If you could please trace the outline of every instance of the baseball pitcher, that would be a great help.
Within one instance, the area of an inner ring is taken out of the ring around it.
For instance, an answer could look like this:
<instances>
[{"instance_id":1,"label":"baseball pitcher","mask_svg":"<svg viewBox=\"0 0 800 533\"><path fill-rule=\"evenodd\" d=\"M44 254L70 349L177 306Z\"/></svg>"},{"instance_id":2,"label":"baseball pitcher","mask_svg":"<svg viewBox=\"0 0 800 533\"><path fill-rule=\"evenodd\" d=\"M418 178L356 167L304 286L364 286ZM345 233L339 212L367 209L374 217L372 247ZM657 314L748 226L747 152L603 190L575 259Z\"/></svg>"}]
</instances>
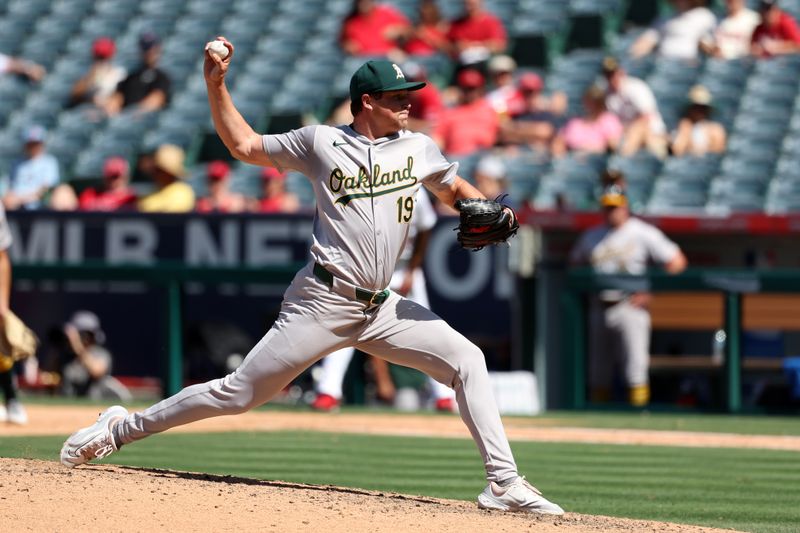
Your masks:
<instances>
[{"instance_id":1,"label":"baseball pitcher","mask_svg":"<svg viewBox=\"0 0 800 533\"><path fill-rule=\"evenodd\" d=\"M314 125L275 135L261 135L253 131L235 107L224 81L234 55L234 45L220 37L230 53L223 59L206 51L204 70L211 113L218 135L235 158L248 163L298 171L311 178L317 201L309 263L296 276L286 292L277 321L234 372L222 378L192 386L140 412L131 413L117 405L102 413L96 423L73 434L61 449L61 463L71 467L104 457L125 445L177 426L213 416L241 413L267 402L295 377L326 354L350 346L390 362L416 368L455 390L459 410L482 455L489 484L477 499L482 508L561 515L563 511L519 475L493 396L482 352L430 310L387 289L408 233L418 190L424 186L449 206L467 198L492 205L473 187L456 175L457 164L446 161L433 141L423 134L408 132L409 92L423 88L424 82L408 82L398 65L385 61L368 61L354 73L349 86L354 123L337 127ZM484 225L476 227L462 219L462 230L493 235L490 243L504 241L516 228L516 217L509 208L497 208L498 217L482 206L476 219ZM470 237L469 244L488 244Z\"/></svg>"}]
</instances>

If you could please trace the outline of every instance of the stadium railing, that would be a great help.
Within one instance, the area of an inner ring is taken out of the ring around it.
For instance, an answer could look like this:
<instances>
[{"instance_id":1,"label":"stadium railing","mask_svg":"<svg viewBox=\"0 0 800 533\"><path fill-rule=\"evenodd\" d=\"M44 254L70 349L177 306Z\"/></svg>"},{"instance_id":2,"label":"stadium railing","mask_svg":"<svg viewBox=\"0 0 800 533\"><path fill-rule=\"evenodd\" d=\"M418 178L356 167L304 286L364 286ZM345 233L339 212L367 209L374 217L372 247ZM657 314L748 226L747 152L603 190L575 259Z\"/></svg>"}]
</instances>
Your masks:
<instances>
[{"instance_id":1,"label":"stadium railing","mask_svg":"<svg viewBox=\"0 0 800 533\"><path fill-rule=\"evenodd\" d=\"M164 387L167 395L175 394L182 389L183 363L183 321L182 285L188 282L222 283L227 282L244 283L271 282L288 284L303 265L294 263L279 266L237 267L194 267L179 263L161 262L155 265L115 265L97 261L78 264L48 264L44 265L24 264L14 264L14 279L66 281L104 280L109 281L138 281L166 288L163 304L165 310L168 352L164 375Z\"/></svg>"}]
</instances>

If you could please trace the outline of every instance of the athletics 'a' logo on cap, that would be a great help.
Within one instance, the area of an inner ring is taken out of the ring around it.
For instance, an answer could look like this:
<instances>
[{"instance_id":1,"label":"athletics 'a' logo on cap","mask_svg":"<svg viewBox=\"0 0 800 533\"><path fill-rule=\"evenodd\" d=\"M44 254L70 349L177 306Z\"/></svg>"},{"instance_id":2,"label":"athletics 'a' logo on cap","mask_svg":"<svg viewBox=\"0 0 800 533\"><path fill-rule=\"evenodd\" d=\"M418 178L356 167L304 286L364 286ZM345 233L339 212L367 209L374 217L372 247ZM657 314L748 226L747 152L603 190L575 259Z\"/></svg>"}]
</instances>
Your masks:
<instances>
[{"instance_id":1,"label":"athletics 'a' logo on cap","mask_svg":"<svg viewBox=\"0 0 800 533\"><path fill-rule=\"evenodd\" d=\"M399 66L393 63L392 66L396 72L397 74L396 79L405 79L405 77Z\"/></svg>"}]
</instances>

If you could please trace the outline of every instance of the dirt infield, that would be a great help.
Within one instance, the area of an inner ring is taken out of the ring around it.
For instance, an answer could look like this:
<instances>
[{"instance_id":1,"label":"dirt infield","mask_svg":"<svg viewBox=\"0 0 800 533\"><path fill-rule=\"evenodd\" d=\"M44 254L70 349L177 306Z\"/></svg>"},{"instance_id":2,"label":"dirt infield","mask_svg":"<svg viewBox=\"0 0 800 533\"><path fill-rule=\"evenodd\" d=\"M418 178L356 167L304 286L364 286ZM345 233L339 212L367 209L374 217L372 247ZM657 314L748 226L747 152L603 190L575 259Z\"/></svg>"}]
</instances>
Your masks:
<instances>
[{"instance_id":1,"label":"dirt infield","mask_svg":"<svg viewBox=\"0 0 800 533\"><path fill-rule=\"evenodd\" d=\"M648 531L671 532L720 531L708 528L569 513L563 517L544 517L480 511L474 503L324 486L311 486L289 483L108 465L89 465L71 470L52 462L0 458L0 505L4 531L258 531L401 532L523 531L552 532ZM257 411L238 416L210 419L173 430L185 432L300 430L399 435L470 437L458 416L346 414ZM511 440L611 443L622 444L768 448L800 451L800 438L652 431L626 431L552 426L552 419L506 419L506 426ZM30 425L21 427L0 424L0 436L66 435L96 418L98 407L33 406L29 406Z\"/></svg>"},{"instance_id":2,"label":"dirt infield","mask_svg":"<svg viewBox=\"0 0 800 533\"><path fill-rule=\"evenodd\" d=\"M0 483L4 531L90 531L238 531L260 531L393 532L533 531L544 533L566 533L620 531L698 532L723 530L569 513L563 517L544 517L481 511L473 503L323 486L307 486L298 484L107 465L91 465L69 470L54 462L0 459Z\"/></svg>"}]
</instances>

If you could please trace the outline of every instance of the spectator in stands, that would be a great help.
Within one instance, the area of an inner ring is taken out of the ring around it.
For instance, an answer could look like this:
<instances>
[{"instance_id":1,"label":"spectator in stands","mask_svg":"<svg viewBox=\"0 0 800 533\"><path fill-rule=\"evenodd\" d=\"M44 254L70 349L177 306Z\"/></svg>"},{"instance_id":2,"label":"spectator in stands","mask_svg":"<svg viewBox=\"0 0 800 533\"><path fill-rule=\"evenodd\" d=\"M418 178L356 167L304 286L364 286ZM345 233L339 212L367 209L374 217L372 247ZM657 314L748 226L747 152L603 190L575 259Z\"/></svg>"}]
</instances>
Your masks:
<instances>
[{"instance_id":1,"label":"spectator in stands","mask_svg":"<svg viewBox=\"0 0 800 533\"><path fill-rule=\"evenodd\" d=\"M502 22L499 18L484 9L483 0L464 0L464 15L452 22L448 35L450 41L453 48L453 54L461 65L473 65L487 62L492 55L505 52L507 45L507 38L506 31Z\"/></svg>"},{"instance_id":2,"label":"spectator in stands","mask_svg":"<svg viewBox=\"0 0 800 533\"><path fill-rule=\"evenodd\" d=\"M475 168L473 176L476 188L487 198L491 199L495 199L506 195L508 191L507 172L506 166L501 158L496 155L488 155L481 158ZM507 196L502 201L506 204L516 208L513 197Z\"/></svg>"},{"instance_id":3,"label":"spectator in stands","mask_svg":"<svg viewBox=\"0 0 800 533\"><path fill-rule=\"evenodd\" d=\"M193 211L195 203L195 196L191 187L182 181L186 173L184 166L185 155L183 149L175 145L165 144L158 148L153 157L151 174L156 186L156 190L140 199L138 203L138 209L143 212L170 212L177 213Z\"/></svg>"},{"instance_id":4,"label":"spectator in stands","mask_svg":"<svg viewBox=\"0 0 800 533\"><path fill-rule=\"evenodd\" d=\"M553 156L562 157L569 152L574 152L588 154L602 154L614 152L618 149L622 137L623 129L622 123L617 116L607 111L605 102L606 98L605 90L598 86L592 86L585 93L583 97L584 115L570 119L557 135L553 144Z\"/></svg>"},{"instance_id":5,"label":"spectator in stands","mask_svg":"<svg viewBox=\"0 0 800 533\"><path fill-rule=\"evenodd\" d=\"M111 376L112 362L112 355L104 345L105 335L96 314L85 310L74 312L70 321L64 325L63 332L65 341L64 352L65 359L61 368L61 392L69 396L87 396L93 399L116 399L129 402L132 396L124 385Z\"/></svg>"},{"instance_id":6,"label":"spectator in stands","mask_svg":"<svg viewBox=\"0 0 800 533\"><path fill-rule=\"evenodd\" d=\"M340 38L341 46L346 53L357 56L385 56L396 62L402 61L404 56L399 43L411 30L410 23L402 13L390 5L377 3L373 0L354 0L351 13L345 18Z\"/></svg>"},{"instance_id":7,"label":"spectator in stands","mask_svg":"<svg viewBox=\"0 0 800 533\"><path fill-rule=\"evenodd\" d=\"M24 77L33 82L40 82L47 73L44 67L32 61L0 53L0 75L5 74L16 74Z\"/></svg>"},{"instance_id":8,"label":"spectator in stands","mask_svg":"<svg viewBox=\"0 0 800 533\"><path fill-rule=\"evenodd\" d=\"M650 29L645 32L635 41L630 50L632 58L640 58L647 55L656 50L659 57L678 60L695 61L699 59L700 44L702 40L712 33L716 25L716 18L711 10L707 8L708 0L670 0L675 13L664 20L660 20Z\"/></svg>"},{"instance_id":9,"label":"spectator in stands","mask_svg":"<svg viewBox=\"0 0 800 533\"><path fill-rule=\"evenodd\" d=\"M263 195L261 199L255 199L251 204L251 210L255 212L264 213L292 213L297 212L300 208L300 202L296 195L286 190L286 174L272 167L264 167L261 173L261 177L263 190Z\"/></svg>"},{"instance_id":10,"label":"spectator in stands","mask_svg":"<svg viewBox=\"0 0 800 533\"><path fill-rule=\"evenodd\" d=\"M130 174L128 161L122 157L112 156L105 160L103 167L103 183L101 187L90 187L85 189L78 198L78 209L92 211L114 211L135 208L137 198L135 193L129 186Z\"/></svg>"},{"instance_id":11,"label":"spectator in stands","mask_svg":"<svg viewBox=\"0 0 800 533\"><path fill-rule=\"evenodd\" d=\"M502 117L512 117L521 114L525 108L525 101L514 79L515 72L517 68L516 60L507 55L497 55L490 60L487 67L493 89L487 95L487 100L495 111Z\"/></svg>"},{"instance_id":12,"label":"spectator in stands","mask_svg":"<svg viewBox=\"0 0 800 533\"><path fill-rule=\"evenodd\" d=\"M542 79L534 73L526 73L519 77L518 86L524 105L523 111L512 119L504 121L501 125L501 140L507 144L527 146L534 150L542 152L549 152L556 130L556 117L550 110L548 101L542 93L544 85Z\"/></svg>"},{"instance_id":13,"label":"spectator in stands","mask_svg":"<svg viewBox=\"0 0 800 533\"><path fill-rule=\"evenodd\" d=\"M60 179L59 164L55 157L47 152L45 146L46 130L38 125L33 125L26 130L23 136L24 148L24 158L14 163L10 173L9 186L3 198L3 203L6 209L10 210L23 209L37 209L46 206L45 196L59 186Z\"/></svg>"},{"instance_id":14,"label":"spectator in stands","mask_svg":"<svg viewBox=\"0 0 800 533\"><path fill-rule=\"evenodd\" d=\"M725 0L727 15L719 21L711 35L701 41L701 49L710 56L728 60L738 59L750 55L752 35L755 29L760 23L761 19L759 13L747 8L745 0Z\"/></svg>"},{"instance_id":15,"label":"spectator in stands","mask_svg":"<svg viewBox=\"0 0 800 533\"><path fill-rule=\"evenodd\" d=\"M479 71L472 69L464 69L457 75L456 84L459 90L459 101L457 105L443 111L438 123L431 136L445 153L451 156L465 156L480 150L491 148L498 141L499 123L497 115L491 107L484 96L485 79Z\"/></svg>"},{"instance_id":16,"label":"spectator in stands","mask_svg":"<svg viewBox=\"0 0 800 533\"><path fill-rule=\"evenodd\" d=\"M69 106L76 106L82 104L90 104L98 109L105 109L109 100L116 90L118 85L126 76L126 70L112 61L116 51L115 42L109 37L100 37L93 42L92 49L93 60L87 72L73 85L70 95Z\"/></svg>"},{"instance_id":17,"label":"spectator in stands","mask_svg":"<svg viewBox=\"0 0 800 533\"><path fill-rule=\"evenodd\" d=\"M666 156L667 133L663 119L659 111L655 97L649 86L643 81L627 74L615 58L608 57L603 61L602 69L608 85L606 99L607 109L621 120L624 128L623 139L619 151L622 156L629 156L644 148L661 157Z\"/></svg>"},{"instance_id":18,"label":"spectator in stands","mask_svg":"<svg viewBox=\"0 0 800 533\"><path fill-rule=\"evenodd\" d=\"M412 62L406 62L402 69L408 82L426 82L425 86L419 90L409 92L410 109L407 129L428 134L432 130L444 108L442 96L438 88L427 79L425 69L419 64Z\"/></svg>"},{"instance_id":19,"label":"spectator in stands","mask_svg":"<svg viewBox=\"0 0 800 533\"><path fill-rule=\"evenodd\" d=\"M246 207L246 202L244 196L230 191L230 167L226 162L219 160L211 162L207 167L206 172L208 191L208 195L197 200L196 210L200 212L221 212L226 213L243 212Z\"/></svg>"},{"instance_id":20,"label":"spectator in stands","mask_svg":"<svg viewBox=\"0 0 800 533\"><path fill-rule=\"evenodd\" d=\"M406 53L412 56L417 55L431 55L437 53L448 53L450 49L450 43L447 36L451 25L443 19L435 0L421 0L418 10L419 18L417 23L410 31L403 48Z\"/></svg>"},{"instance_id":21,"label":"spectator in stands","mask_svg":"<svg viewBox=\"0 0 800 533\"><path fill-rule=\"evenodd\" d=\"M723 125L710 119L712 112L712 96L709 90L701 85L696 85L688 92L689 104L673 136L671 150L674 156L702 156L709 153L715 154L724 153L726 145L726 133Z\"/></svg>"},{"instance_id":22,"label":"spectator in stands","mask_svg":"<svg viewBox=\"0 0 800 533\"><path fill-rule=\"evenodd\" d=\"M778 0L761 0L759 6L762 22L754 31L752 36L751 51L754 56L762 58L788 54L800 53L800 30L794 18L779 8Z\"/></svg>"},{"instance_id":23,"label":"spectator in stands","mask_svg":"<svg viewBox=\"0 0 800 533\"><path fill-rule=\"evenodd\" d=\"M646 292L629 292L621 290L604 290L592 297L590 306L589 379L592 402L611 400L615 366L620 368L627 391L627 399L632 406L641 407L647 405L650 398L649 371L650 316L648 308L652 296ZM655 227L631 216L621 173L615 172L621 183L614 183L606 177L606 185L600 200L604 215L604 223L589 230L581 236L570 255L571 266L589 265L596 274L645 274L650 262L661 264L669 274L678 274L686 268L687 260L679 247Z\"/></svg>"},{"instance_id":24,"label":"spectator in stands","mask_svg":"<svg viewBox=\"0 0 800 533\"><path fill-rule=\"evenodd\" d=\"M117 115L124 109L132 109L137 113L146 113L160 110L168 104L170 97L171 84L169 76L158 66L161 55L161 45L160 40L154 33L146 32L139 37L139 46L141 53L142 65L131 73L117 86L116 90L106 102L104 109L109 116Z\"/></svg>"}]
</instances>

